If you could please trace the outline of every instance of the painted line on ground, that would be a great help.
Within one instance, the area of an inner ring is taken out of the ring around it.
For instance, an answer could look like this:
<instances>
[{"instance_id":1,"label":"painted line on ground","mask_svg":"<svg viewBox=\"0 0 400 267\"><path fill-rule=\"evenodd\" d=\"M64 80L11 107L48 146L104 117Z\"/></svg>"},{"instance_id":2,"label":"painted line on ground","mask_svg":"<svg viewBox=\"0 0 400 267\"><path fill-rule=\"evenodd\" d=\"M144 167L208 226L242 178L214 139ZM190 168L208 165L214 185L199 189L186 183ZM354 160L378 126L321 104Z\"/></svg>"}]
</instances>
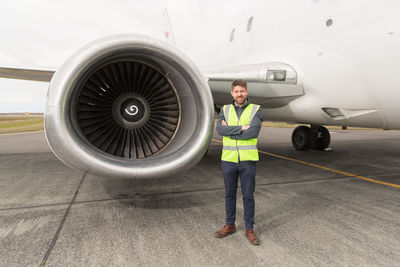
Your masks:
<instances>
[{"instance_id":1,"label":"painted line on ground","mask_svg":"<svg viewBox=\"0 0 400 267\"><path fill-rule=\"evenodd\" d=\"M398 188L400 188L400 185L396 184L389 183L374 179L346 172L330 168L316 164L296 159L283 156L259 150L259 153L271 156L277 158L291 161L299 163L317 168L325 170L331 172L341 174L347 176L356 178L375 183L393 187ZM215 139L211 140L218 143L222 143L222 141Z\"/></svg>"},{"instance_id":2,"label":"painted line on ground","mask_svg":"<svg viewBox=\"0 0 400 267\"><path fill-rule=\"evenodd\" d=\"M46 253L39 266L44 267L58 239L62 229L69 214L72 206L73 205L82 185L87 173L85 173L87 172L83 173L82 177L79 183L72 199L64 215L54 236Z\"/></svg>"}]
</instances>

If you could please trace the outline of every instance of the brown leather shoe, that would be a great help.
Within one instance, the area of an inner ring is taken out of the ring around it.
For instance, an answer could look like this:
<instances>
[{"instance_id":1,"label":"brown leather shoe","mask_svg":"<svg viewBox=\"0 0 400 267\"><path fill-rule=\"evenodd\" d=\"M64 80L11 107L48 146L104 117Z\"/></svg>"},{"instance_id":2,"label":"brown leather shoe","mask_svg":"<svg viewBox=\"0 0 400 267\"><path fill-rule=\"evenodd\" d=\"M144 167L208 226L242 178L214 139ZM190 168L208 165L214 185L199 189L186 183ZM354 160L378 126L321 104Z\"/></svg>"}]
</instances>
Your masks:
<instances>
[{"instance_id":1,"label":"brown leather shoe","mask_svg":"<svg viewBox=\"0 0 400 267\"><path fill-rule=\"evenodd\" d=\"M226 237L227 235L232 234L236 232L236 228L234 223L233 225L224 225L224 227L216 232L215 233L215 237L220 238Z\"/></svg>"},{"instance_id":2,"label":"brown leather shoe","mask_svg":"<svg viewBox=\"0 0 400 267\"><path fill-rule=\"evenodd\" d=\"M249 230L246 230L245 234L247 237L250 243L254 245L259 245L261 243L254 231L253 229Z\"/></svg>"}]
</instances>

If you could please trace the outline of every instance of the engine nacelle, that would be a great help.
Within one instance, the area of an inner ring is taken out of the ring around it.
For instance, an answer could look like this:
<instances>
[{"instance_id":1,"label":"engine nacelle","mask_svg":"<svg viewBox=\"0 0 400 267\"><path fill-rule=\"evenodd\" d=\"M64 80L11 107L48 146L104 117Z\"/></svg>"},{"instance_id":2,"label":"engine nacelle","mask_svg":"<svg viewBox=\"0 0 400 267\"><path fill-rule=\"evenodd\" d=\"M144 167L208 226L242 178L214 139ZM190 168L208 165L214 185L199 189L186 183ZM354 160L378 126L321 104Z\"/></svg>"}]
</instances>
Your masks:
<instances>
[{"instance_id":1,"label":"engine nacelle","mask_svg":"<svg viewBox=\"0 0 400 267\"><path fill-rule=\"evenodd\" d=\"M66 164L80 170L101 175L119 177L157 177L170 175L191 167L199 161L207 150L212 135L214 119L213 99L207 82L191 61L175 48L164 42L143 35L123 34L109 37L92 42L78 51L60 67L52 78L49 89L45 117L45 130L48 143L58 158Z\"/></svg>"}]
</instances>

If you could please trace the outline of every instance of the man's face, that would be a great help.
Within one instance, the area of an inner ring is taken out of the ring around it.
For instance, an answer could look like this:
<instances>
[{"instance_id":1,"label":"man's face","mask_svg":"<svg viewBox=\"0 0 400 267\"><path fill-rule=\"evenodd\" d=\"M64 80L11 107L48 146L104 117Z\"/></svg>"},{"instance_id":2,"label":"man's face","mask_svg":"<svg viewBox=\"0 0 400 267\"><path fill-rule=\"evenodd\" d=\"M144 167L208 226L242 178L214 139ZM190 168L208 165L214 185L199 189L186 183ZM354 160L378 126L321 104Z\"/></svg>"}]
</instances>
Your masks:
<instances>
[{"instance_id":1,"label":"man's face","mask_svg":"<svg viewBox=\"0 0 400 267\"><path fill-rule=\"evenodd\" d=\"M231 94L233 98L237 104L242 105L246 102L248 93L248 90L243 87L238 85L239 86L235 86L231 91Z\"/></svg>"}]
</instances>

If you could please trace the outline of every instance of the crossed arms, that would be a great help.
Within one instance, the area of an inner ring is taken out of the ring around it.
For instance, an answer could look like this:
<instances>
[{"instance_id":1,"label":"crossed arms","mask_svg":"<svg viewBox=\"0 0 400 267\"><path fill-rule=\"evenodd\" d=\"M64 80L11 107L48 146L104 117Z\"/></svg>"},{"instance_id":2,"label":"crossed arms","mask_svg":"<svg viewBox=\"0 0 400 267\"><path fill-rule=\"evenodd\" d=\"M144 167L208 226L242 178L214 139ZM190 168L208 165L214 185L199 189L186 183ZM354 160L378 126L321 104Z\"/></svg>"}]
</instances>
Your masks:
<instances>
[{"instance_id":1,"label":"crossed arms","mask_svg":"<svg viewBox=\"0 0 400 267\"><path fill-rule=\"evenodd\" d=\"M237 140L243 140L248 139L257 138L261 128L262 122L262 112L260 107L257 112L249 126L228 126L225 120L223 109L219 114L218 120L217 122L216 129L219 135L224 136L230 136L230 138Z\"/></svg>"}]
</instances>

